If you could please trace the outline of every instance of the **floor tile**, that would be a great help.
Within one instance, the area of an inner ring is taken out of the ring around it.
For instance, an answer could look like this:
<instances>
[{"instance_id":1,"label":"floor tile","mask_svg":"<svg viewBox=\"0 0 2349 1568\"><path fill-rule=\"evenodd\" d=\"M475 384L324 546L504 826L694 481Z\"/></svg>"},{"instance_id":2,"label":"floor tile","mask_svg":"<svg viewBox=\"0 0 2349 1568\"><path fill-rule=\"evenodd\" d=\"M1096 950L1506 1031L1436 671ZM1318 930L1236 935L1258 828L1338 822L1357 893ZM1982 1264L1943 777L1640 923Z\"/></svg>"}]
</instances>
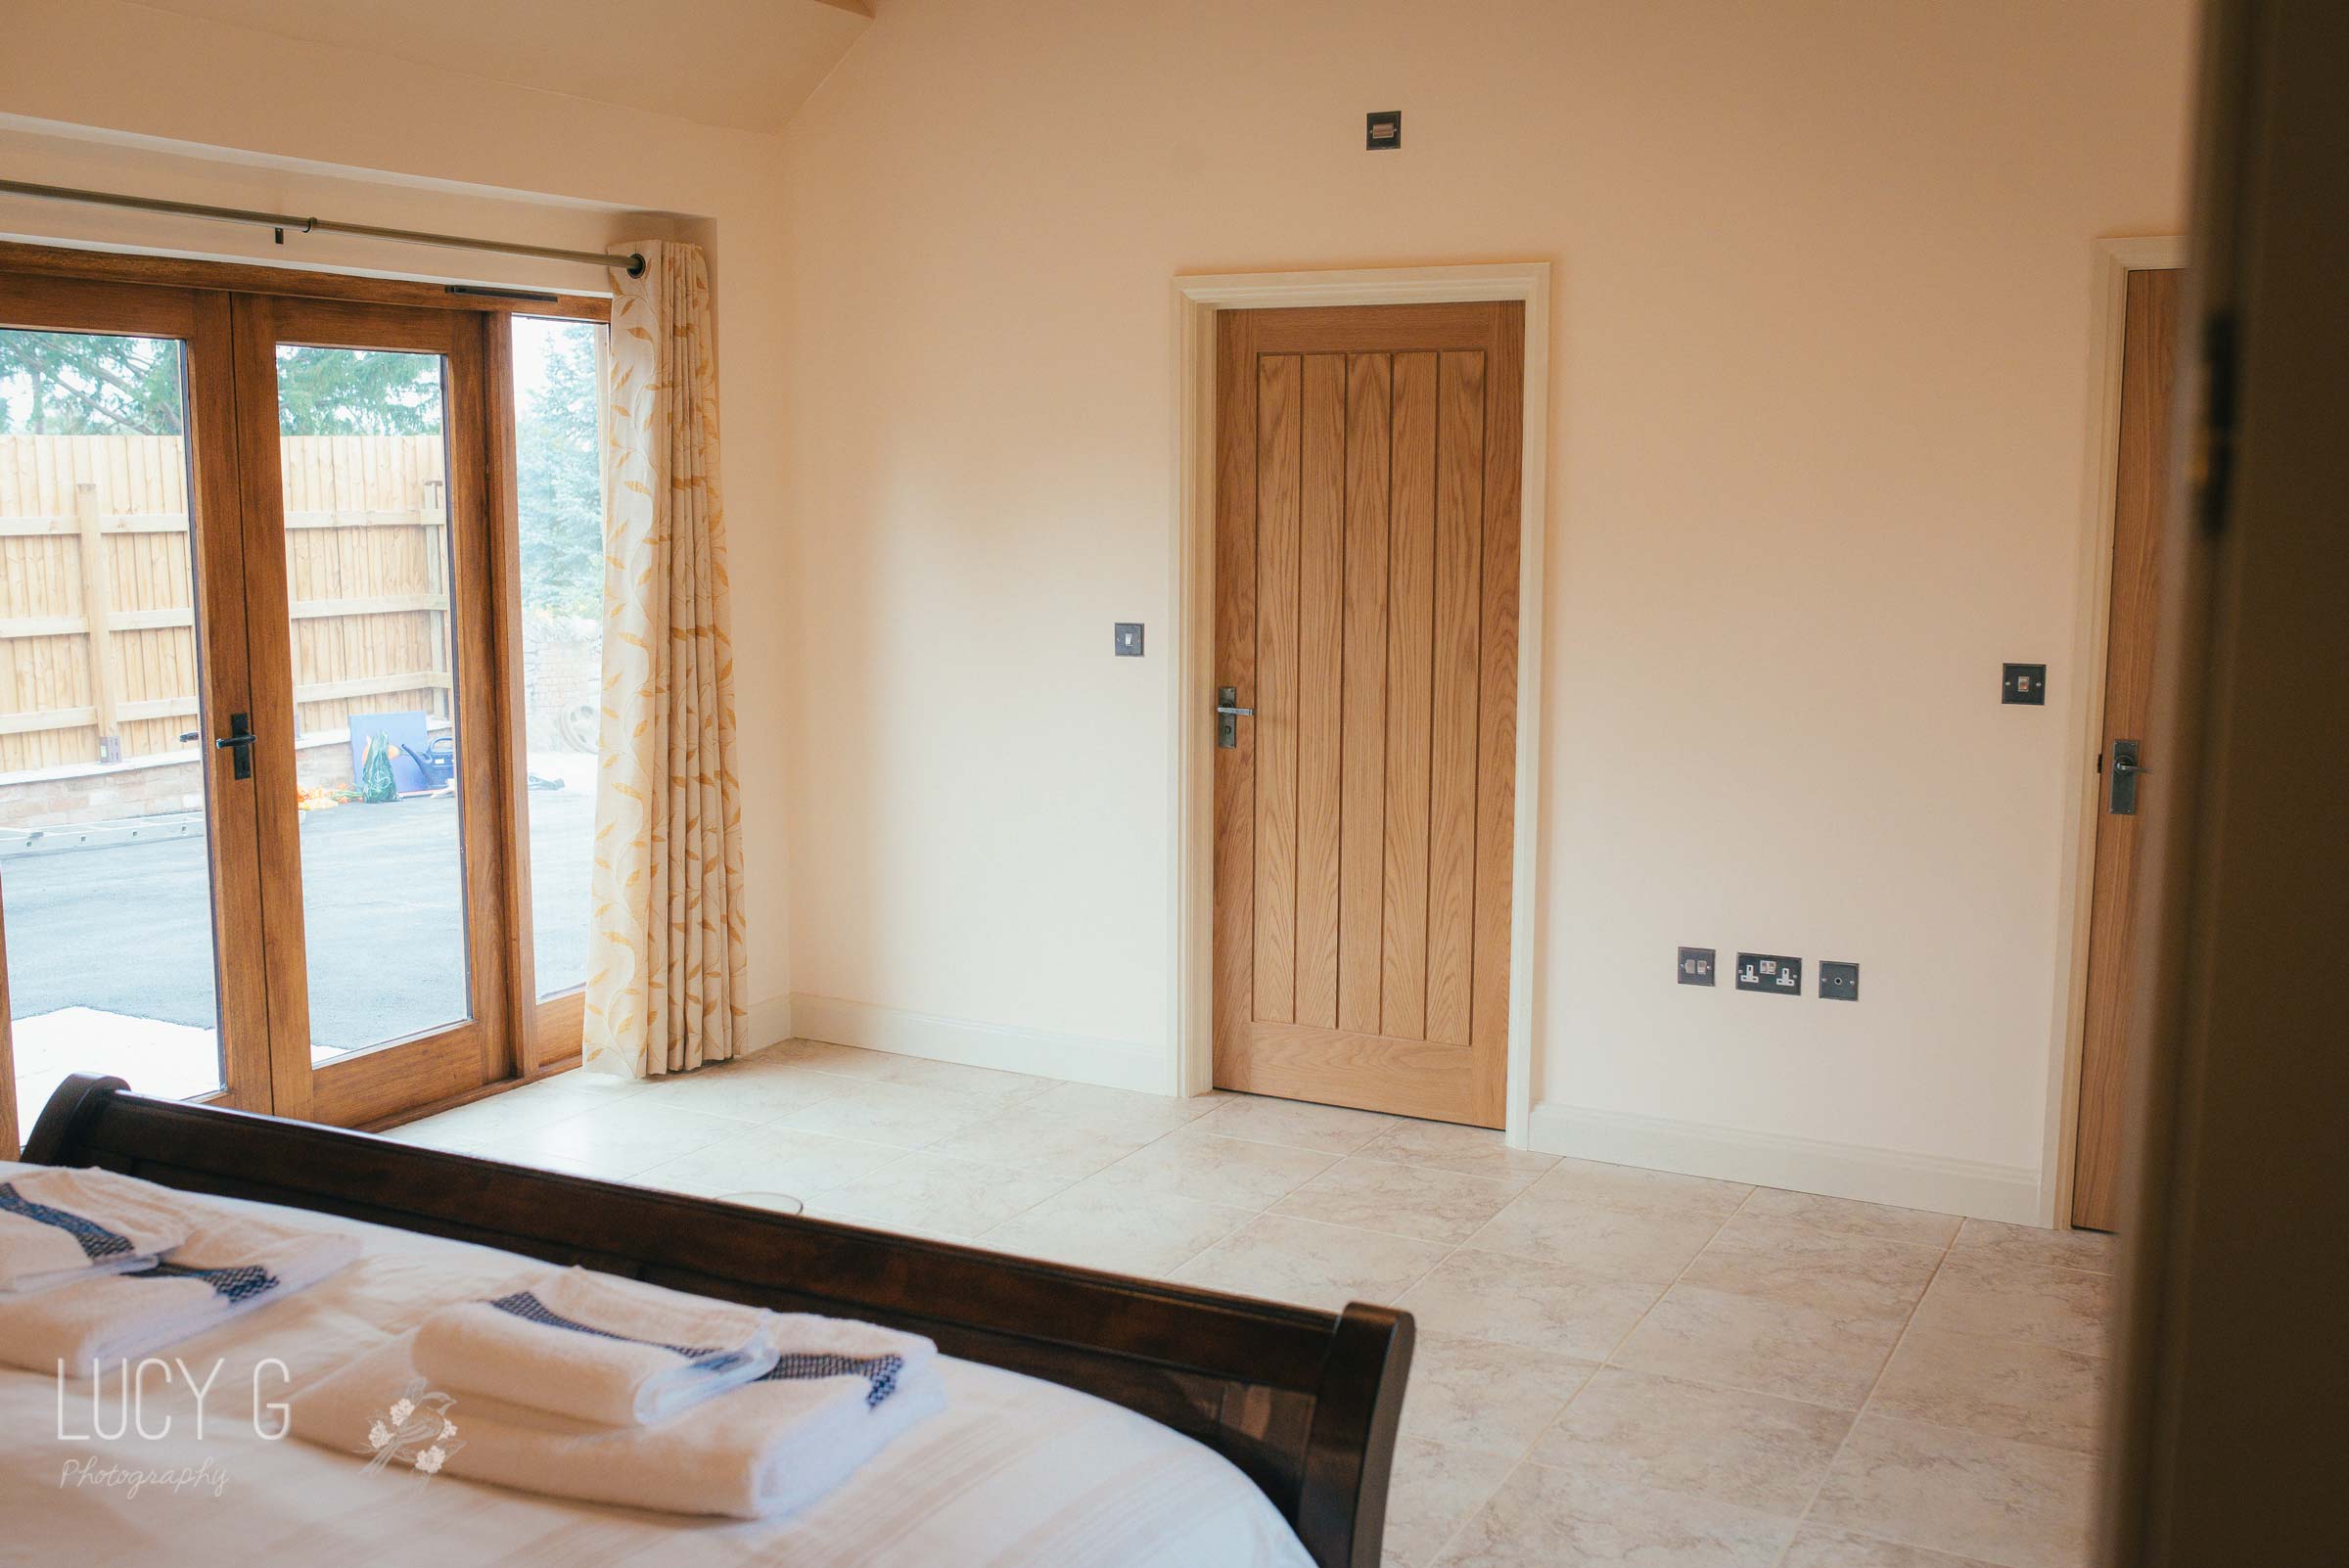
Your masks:
<instances>
[{"instance_id":1,"label":"floor tile","mask_svg":"<svg viewBox=\"0 0 2349 1568\"><path fill-rule=\"evenodd\" d=\"M457 1141L487 1145L506 1135L533 1130L596 1108L601 1102L582 1101L575 1096L534 1094L525 1088L502 1092L389 1130L383 1135L397 1141L441 1146Z\"/></svg>"},{"instance_id":2,"label":"floor tile","mask_svg":"<svg viewBox=\"0 0 2349 1568\"><path fill-rule=\"evenodd\" d=\"M2004 1261L2070 1268L2094 1272L2112 1273L2118 1245L2113 1235L2086 1230L2052 1229L1969 1219L1963 1222L1953 1249L1956 1255L1969 1257L1988 1255Z\"/></svg>"},{"instance_id":3,"label":"floor tile","mask_svg":"<svg viewBox=\"0 0 2349 1568\"><path fill-rule=\"evenodd\" d=\"M617 1176L605 1168L589 1162L543 1154L533 1154L526 1160L514 1154L494 1148L457 1148L450 1151L472 1154L484 1159L524 1165L531 1169L544 1170L609 1181L616 1180L635 1184L633 1176Z\"/></svg>"},{"instance_id":4,"label":"floor tile","mask_svg":"<svg viewBox=\"0 0 2349 1568\"><path fill-rule=\"evenodd\" d=\"M1616 1364L1852 1410L1860 1407L1899 1335L1901 1325L1876 1317L1840 1315L1808 1307L1694 1287L1684 1282L1675 1285L1637 1324L1615 1357Z\"/></svg>"},{"instance_id":5,"label":"floor tile","mask_svg":"<svg viewBox=\"0 0 2349 1568\"><path fill-rule=\"evenodd\" d=\"M1912 1325L1895 1352L1869 1400L1869 1412L2085 1452L2101 1445L2107 1363L2100 1358L2042 1345L1990 1339Z\"/></svg>"},{"instance_id":6,"label":"floor tile","mask_svg":"<svg viewBox=\"0 0 2349 1568\"><path fill-rule=\"evenodd\" d=\"M1055 1084L1032 1103L1060 1112L1079 1124L1146 1141L1186 1126L1218 1108L1222 1097L1205 1094L1187 1097L1152 1094L1082 1084Z\"/></svg>"},{"instance_id":7,"label":"floor tile","mask_svg":"<svg viewBox=\"0 0 2349 1568\"><path fill-rule=\"evenodd\" d=\"M1104 1130L1076 1119L1041 1097L1006 1105L974 1124L931 1145L932 1152L1077 1179L1090 1175L1127 1157L1155 1136Z\"/></svg>"},{"instance_id":8,"label":"floor tile","mask_svg":"<svg viewBox=\"0 0 2349 1568\"><path fill-rule=\"evenodd\" d=\"M1448 1254L1448 1247L1380 1232L1267 1215L1259 1217L1173 1271L1171 1278L1211 1288L1335 1311L1355 1301L1391 1305Z\"/></svg>"},{"instance_id":9,"label":"floor tile","mask_svg":"<svg viewBox=\"0 0 2349 1568\"><path fill-rule=\"evenodd\" d=\"M969 1240L1063 1189L1068 1183L1058 1177L1021 1173L927 1153L914 1153L864 1177L825 1193L809 1208L874 1224L911 1227Z\"/></svg>"},{"instance_id":10,"label":"floor tile","mask_svg":"<svg viewBox=\"0 0 2349 1568\"><path fill-rule=\"evenodd\" d=\"M907 1151L894 1146L844 1139L790 1128L760 1127L735 1131L720 1140L646 1169L634 1177L638 1183L714 1197L748 1191L783 1193L806 1200L861 1178L906 1156Z\"/></svg>"},{"instance_id":11,"label":"floor tile","mask_svg":"<svg viewBox=\"0 0 2349 1568\"><path fill-rule=\"evenodd\" d=\"M1207 1202L1258 1210L1269 1207L1336 1162L1330 1155L1251 1140L1220 1137L1193 1126L1163 1136L1109 1168L1117 1181Z\"/></svg>"},{"instance_id":12,"label":"floor tile","mask_svg":"<svg viewBox=\"0 0 2349 1568\"><path fill-rule=\"evenodd\" d=\"M1785 1302L1844 1315L1874 1315L1897 1322L1905 1319L1926 1288L1942 1259L1944 1249L1825 1230L1741 1213L1727 1222L1689 1266L1683 1281L1692 1286Z\"/></svg>"},{"instance_id":13,"label":"floor tile","mask_svg":"<svg viewBox=\"0 0 2349 1568\"><path fill-rule=\"evenodd\" d=\"M1511 1201L1467 1242L1479 1249L1568 1263L1621 1278L1655 1285L1659 1290L1672 1282L1710 1242L1722 1222L1714 1217L1669 1212L1638 1213L1611 1207L1575 1195L1556 1195L1537 1187Z\"/></svg>"},{"instance_id":14,"label":"floor tile","mask_svg":"<svg viewBox=\"0 0 2349 1568\"><path fill-rule=\"evenodd\" d=\"M1945 1248L1959 1229L1958 1217L1931 1212L1771 1188L1756 1188L1745 1202L1743 1213L1761 1219L1783 1221L1846 1234Z\"/></svg>"},{"instance_id":15,"label":"floor tile","mask_svg":"<svg viewBox=\"0 0 2349 1568\"><path fill-rule=\"evenodd\" d=\"M2088 1561L2096 1460L2089 1455L1872 1414L1863 1415L1839 1455L1811 1514L1811 1522L1977 1558L2008 1568L2074 1568Z\"/></svg>"},{"instance_id":16,"label":"floor tile","mask_svg":"<svg viewBox=\"0 0 2349 1568\"><path fill-rule=\"evenodd\" d=\"M778 1043L757 1054L761 1060L787 1063L850 1077L876 1078L889 1066L889 1054L814 1040L796 1038Z\"/></svg>"},{"instance_id":17,"label":"floor tile","mask_svg":"<svg viewBox=\"0 0 2349 1568\"><path fill-rule=\"evenodd\" d=\"M1546 1351L1581 1360L1603 1360L1659 1294L1654 1286L1635 1284L1571 1264L1539 1261L1462 1248L1441 1263L1398 1304L1414 1314L1424 1331L1473 1336Z\"/></svg>"},{"instance_id":18,"label":"floor tile","mask_svg":"<svg viewBox=\"0 0 2349 1568\"><path fill-rule=\"evenodd\" d=\"M1855 1416L1851 1413L1776 1397L1689 1383L1617 1367L1600 1369L1533 1448L1533 1461L1608 1482L1688 1493L1789 1518L1799 1517L1815 1495Z\"/></svg>"},{"instance_id":19,"label":"floor tile","mask_svg":"<svg viewBox=\"0 0 2349 1568\"><path fill-rule=\"evenodd\" d=\"M1560 1160L1529 1189L1542 1197L1577 1199L1634 1214L1685 1216L1725 1222L1737 1211L1752 1189L1744 1185L1679 1174L1586 1160Z\"/></svg>"},{"instance_id":20,"label":"floor tile","mask_svg":"<svg viewBox=\"0 0 2349 1568\"><path fill-rule=\"evenodd\" d=\"M842 1092L780 1118L780 1125L833 1135L913 1149L920 1149L1000 1113L997 1102L937 1090L869 1080L849 1084Z\"/></svg>"},{"instance_id":21,"label":"floor tile","mask_svg":"<svg viewBox=\"0 0 2349 1568\"><path fill-rule=\"evenodd\" d=\"M941 1090L993 1100L1014 1101L1030 1098L1049 1091L1053 1081L1028 1075L918 1057L866 1051L880 1061L863 1069L867 1075L880 1081L909 1086Z\"/></svg>"},{"instance_id":22,"label":"floor tile","mask_svg":"<svg viewBox=\"0 0 2349 1568\"><path fill-rule=\"evenodd\" d=\"M1954 1253L1933 1280L1915 1314L1918 1327L2043 1344L2091 1355L2108 1355L2111 1281L2108 1276L2061 1268L2011 1262L1979 1255L1961 1258Z\"/></svg>"},{"instance_id":23,"label":"floor tile","mask_svg":"<svg viewBox=\"0 0 2349 1568\"><path fill-rule=\"evenodd\" d=\"M1523 1454L1596 1369L1594 1362L1490 1340L1423 1330L1417 1337L1400 1429L1405 1436L1452 1447L1481 1449L1514 1457Z\"/></svg>"},{"instance_id":24,"label":"floor tile","mask_svg":"<svg viewBox=\"0 0 2349 1568\"><path fill-rule=\"evenodd\" d=\"M1528 1463L1511 1473L1490 1502L1466 1523L1436 1560L1444 1568L1597 1568L1635 1563L1640 1568L1773 1568L1794 1528L1792 1522L1712 1499L1673 1492L1622 1485Z\"/></svg>"},{"instance_id":25,"label":"floor tile","mask_svg":"<svg viewBox=\"0 0 2349 1568\"><path fill-rule=\"evenodd\" d=\"M589 1105L605 1104L642 1092L651 1084L648 1079L628 1078L577 1068L574 1068L544 1077L505 1092L514 1096L561 1097L576 1095Z\"/></svg>"},{"instance_id":26,"label":"floor tile","mask_svg":"<svg viewBox=\"0 0 2349 1568\"><path fill-rule=\"evenodd\" d=\"M1417 1568L1429 1563L1460 1525L1494 1495L1515 1464L1514 1456L1474 1450L1453 1449L1422 1440L1405 1438L1398 1441L1389 1495L1384 1550L1386 1561Z\"/></svg>"},{"instance_id":27,"label":"floor tile","mask_svg":"<svg viewBox=\"0 0 2349 1568\"><path fill-rule=\"evenodd\" d=\"M1882 1541L1832 1529L1807 1526L1798 1532L1780 1568L1996 1568L1973 1559Z\"/></svg>"},{"instance_id":28,"label":"floor tile","mask_svg":"<svg viewBox=\"0 0 2349 1568\"><path fill-rule=\"evenodd\" d=\"M1453 1243L1463 1241L1509 1202L1524 1184L1524 1178L1497 1178L1390 1163L1358 1156L1343 1159L1275 1204L1275 1212L1289 1216L1392 1232L1430 1241Z\"/></svg>"},{"instance_id":29,"label":"floor tile","mask_svg":"<svg viewBox=\"0 0 2349 1568\"><path fill-rule=\"evenodd\" d=\"M1372 1158L1491 1176L1538 1176L1558 1164L1556 1156L1509 1148L1498 1130L1423 1121L1403 1121L1359 1151Z\"/></svg>"},{"instance_id":30,"label":"floor tile","mask_svg":"<svg viewBox=\"0 0 2349 1568\"><path fill-rule=\"evenodd\" d=\"M649 1081L643 1102L665 1108L693 1110L755 1124L768 1123L852 1089L852 1082L779 1061L767 1063L762 1054L743 1061Z\"/></svg>"},{"instance_id":31,"label":"floor tile","mask_svg":"<svg viewBox=\"0 0 2349 1568\"><path fill-rule=\"evenodd\" d=\"M1252 1211L1204 1203L1168 1193L1150 1193L1093 1178L1077 1182L985 1232L979 1241L987 1248L1117 1272L1162 1277L1253 1219Z\"/></svg>"},{"instance_id":32,"label":"floor tile","mask_svg":"<svg viewBox=\"0 0 2349 1568\"><path fill-rule=\"evenodd\" d=\"M631 1099L598 1107L537 1129L502 1135L497 1140L501 1158L522 1163L557 1158L606 1177L620 1179L742 1131L742 1123L696 1112L636 1103Z\"/></svg>"},{"instance_id":33,"label":"floor tile","mask_svg":"<svg viewBox=\"0 0 2349 1568\"><path fill-rule=\"evenodd\" d=\"M1399 1118L1359 1110L1245 1094L1222 1095L1201 1126L1215 1133L1336 1155L1354 1153L1399 1125Z\"/></svg>"}]
</instances>

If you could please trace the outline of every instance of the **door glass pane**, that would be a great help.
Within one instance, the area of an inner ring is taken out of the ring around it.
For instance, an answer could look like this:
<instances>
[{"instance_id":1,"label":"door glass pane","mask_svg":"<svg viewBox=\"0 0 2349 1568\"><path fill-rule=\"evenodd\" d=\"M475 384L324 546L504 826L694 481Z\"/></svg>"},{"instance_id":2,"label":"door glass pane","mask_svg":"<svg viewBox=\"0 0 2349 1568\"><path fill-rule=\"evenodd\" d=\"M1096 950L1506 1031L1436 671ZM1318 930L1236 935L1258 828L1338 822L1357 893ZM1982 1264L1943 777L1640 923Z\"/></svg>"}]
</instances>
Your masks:
<instances>
[{"instance_id":1,"label":"door glass pane","mask_svg":"<svg viewBox=\"0 0 2349 1568\"><path fill-rule=\"evenodd\" d=\"M66 1074L85 1070L122 1076L137 1091L173 1098L203 1093L222 1085L203 740L220 728L201 714L181 345L155 339L0 330L0 898L20 1114L28 1124Z\"/></svg>"},{"instance_id":2,"label":"door glass pane","mask_svg":"<svg viewBox=\"0 0 2349 1568\"><path fill-rule=\"evenodd\" d=\"M312 1056L316 1061L460 1023L471 1015L460 808L452 781L457 748L451 616L451 563L442 365L438 355L286 346L278 349L281 452L301 828L301 875Z\"/></svg>"},{"instance_id":3,"label":"door glass pane","mask_svg":"<svg viewBox=\"0 0 2349 1568\"><path fill-rule=\"evenodd\" d=\"M599 711L604 574L600 366L604 329L599 323L514 317L517 457L530 870L536 990L542 998L584 983Z\"/></svg>"}]
</instances>

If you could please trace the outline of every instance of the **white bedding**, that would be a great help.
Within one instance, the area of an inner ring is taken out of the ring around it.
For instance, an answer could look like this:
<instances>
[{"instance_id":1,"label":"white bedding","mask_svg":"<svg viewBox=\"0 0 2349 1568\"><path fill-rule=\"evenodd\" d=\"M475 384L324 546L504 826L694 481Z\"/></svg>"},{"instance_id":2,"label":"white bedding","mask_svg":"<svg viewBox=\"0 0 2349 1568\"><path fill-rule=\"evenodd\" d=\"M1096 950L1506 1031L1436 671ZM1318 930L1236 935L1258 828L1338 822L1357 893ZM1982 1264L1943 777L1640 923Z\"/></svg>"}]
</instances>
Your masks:
<instances>
[{"instance_id":1,"label":"white bedding","mask_svg":"<svg viewBox=\"0 0 2349 1568\"><path fill-rule=\"evenodd\" d=\"M418 1321L430 1308L513 1275L519 1260L509 1253L275 1208L285 1222L358 1233L363 1257L333 1279L164 1352L209 1385L197 1437L197 1400L179 1374L149 1373L136 1408L126 1412L118 1376L102 1384L0 1368L0 1564L234 1564L241 1568L448 1568L510 1561L582 1568L640 1562L686 1568L760 1564L793 1568L1312 1568L1290 1528L1247 1478L1214 1452L1123 1407L1048 1383L964 1360L941 1360L949 1408L896 1444L819 1504L785 1521L734 1522L579 1505L410 1471L366 1472L362 1458L259 1435L284 1423L267 1406Z\"/></svg>"}]
</instances>

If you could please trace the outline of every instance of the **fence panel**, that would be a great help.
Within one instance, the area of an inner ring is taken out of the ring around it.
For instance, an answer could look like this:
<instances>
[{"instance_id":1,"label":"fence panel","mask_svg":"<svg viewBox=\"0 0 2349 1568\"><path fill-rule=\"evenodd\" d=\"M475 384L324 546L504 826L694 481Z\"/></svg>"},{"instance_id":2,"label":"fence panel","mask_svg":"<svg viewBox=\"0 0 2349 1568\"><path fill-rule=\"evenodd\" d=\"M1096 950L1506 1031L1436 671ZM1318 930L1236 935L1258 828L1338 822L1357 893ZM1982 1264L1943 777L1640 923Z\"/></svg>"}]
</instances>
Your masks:
<instances>
[{"instance_id":1,"label":"fence panel","mask_svg":"<svg viewBox=\"0 0 2349 1568\"><path fill-rule=\"evenodd\" d=\"M178 739L196 716L197 674L184 444L178 437L0 436L0 775L134 761L188 750ZM288 437L281 441L298 732L313 736L345 728L352 714L415 710L444 719L449 712L446 479L439 437Z\"/></svg>"}]
</instances>

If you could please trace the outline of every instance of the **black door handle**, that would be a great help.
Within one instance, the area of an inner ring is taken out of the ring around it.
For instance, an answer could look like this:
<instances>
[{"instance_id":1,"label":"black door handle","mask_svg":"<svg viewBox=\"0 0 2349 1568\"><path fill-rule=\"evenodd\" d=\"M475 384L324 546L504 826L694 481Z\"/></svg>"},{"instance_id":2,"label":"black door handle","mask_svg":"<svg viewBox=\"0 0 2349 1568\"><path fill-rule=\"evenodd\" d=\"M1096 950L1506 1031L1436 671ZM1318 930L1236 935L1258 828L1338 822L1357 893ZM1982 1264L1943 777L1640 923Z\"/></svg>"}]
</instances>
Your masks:
<instances>
[{"instance_id":1,"label":"black door handle","mask_svg":"<svg viewBox=\"0 0 2349 1568\"><path fill-rule=\"evenodd\" d=\"M2140 762L2142 742L2131 739L2121 739L2113 742L2109 772L2108 811L2112 814L2136 814L2138 807L2138 778L2150 771Z\"/></svg>"},{"instance_id":2,"label":"black door handle","mask_svg":"<svg viewBox=\"0 0 2349 1568\"><path fill-rule=\"evenodd\" d=\"M230 751L233 755L233 775L237 780L250 779L252 775L252 749L258 737L252 731L249 715L239 713L230 715L229 724L230 733L214 740L215 749ZM192 733L181 738L186 739L196 738Z\"/></svg>"}]
</instances>

